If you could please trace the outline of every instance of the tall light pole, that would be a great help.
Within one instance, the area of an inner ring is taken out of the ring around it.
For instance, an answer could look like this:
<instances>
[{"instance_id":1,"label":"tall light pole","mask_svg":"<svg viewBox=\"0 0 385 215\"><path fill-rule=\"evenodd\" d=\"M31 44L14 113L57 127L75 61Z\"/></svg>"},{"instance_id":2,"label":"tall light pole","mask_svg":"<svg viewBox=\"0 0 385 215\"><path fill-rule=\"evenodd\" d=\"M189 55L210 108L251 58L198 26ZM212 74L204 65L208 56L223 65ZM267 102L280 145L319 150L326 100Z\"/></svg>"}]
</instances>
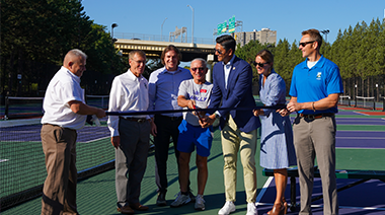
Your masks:
<instances>
[{"instance_id":1,"label":"tall light pole","mask_svg":"<svg viewBox=\"0 0 385 215\"><path fill-rule=\"evenodd\" d=\"M325 41L327 44L327 34L331 31L327 30L322 30L321 33L325 35Z\"/></svg>"},{"instance_id":2,"label":"tall light pole","mask_svg":"<svg viewBox=\"0 0 385 215\"><path fill-rule=\"evenodd\" d=\"M161 41L163 41L163 25L167 18L168 17L166 17L163 22L161 26Z\"/></svg>"},{"instance_id":3,"label":"tall light pole","mask_svg":"<svg viewBox=\"0 0 385 215\"><path fill-rule=\"evenodd\" d=\"M112 39L114 43L115 41L114 40L114 36L113 31L115 27L117 27L119 26L115 23L114 22L111 26L112 31L111 29L112 35Z\"/></svg>"},{"instance_id":4,"label":"tall light pole","mask_svg":"<svg viewBox=\"0 0 385 215\"><path fill-rule=\"evenodd\" d=\"M190 7L192 11L192 44L194 44L194 10L192 6L188 5L186 6L189 7Z\"/></svg>"}]
</instances>

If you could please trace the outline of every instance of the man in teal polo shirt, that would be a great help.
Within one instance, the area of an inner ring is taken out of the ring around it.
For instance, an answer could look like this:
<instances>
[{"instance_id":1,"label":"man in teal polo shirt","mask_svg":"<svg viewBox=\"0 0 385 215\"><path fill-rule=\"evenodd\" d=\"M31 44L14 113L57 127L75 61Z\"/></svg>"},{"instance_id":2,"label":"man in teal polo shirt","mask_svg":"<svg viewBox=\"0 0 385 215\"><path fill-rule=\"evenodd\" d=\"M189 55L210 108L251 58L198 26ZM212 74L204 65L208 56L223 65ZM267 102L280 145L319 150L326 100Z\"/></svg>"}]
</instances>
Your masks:
<instances>
[{"instance_id":1,"label":"man in teal polo shirt","mask_svg":"<svg viewBox=\"0 0 385 215\"><path fill-rule=\"evenodd\" d=\"M342 82L338 66L336 64L322 56L319 51L322 44L322 38L318 30L314 29L310 29L302 32L302 37L299 44L299 48L302 52L302 56L307 59L295 67L293 73L290 91L291 99L286 109L290 112L298 111L298 115L293 124L294 139L294 143L296 150L299 174L300 185L301 203L300 215L311 214L311 199L313 187L314 172L313 171L315 156L317 156L317 161L321 176L324 204L324 215L333 215L338 214L338 204L335 171L335 146L336 124L334 114L338 112L337 105L339 96L343 91ZM285 110L279 110L282 115L290 114Z\"/></svg>"}]
</instances>

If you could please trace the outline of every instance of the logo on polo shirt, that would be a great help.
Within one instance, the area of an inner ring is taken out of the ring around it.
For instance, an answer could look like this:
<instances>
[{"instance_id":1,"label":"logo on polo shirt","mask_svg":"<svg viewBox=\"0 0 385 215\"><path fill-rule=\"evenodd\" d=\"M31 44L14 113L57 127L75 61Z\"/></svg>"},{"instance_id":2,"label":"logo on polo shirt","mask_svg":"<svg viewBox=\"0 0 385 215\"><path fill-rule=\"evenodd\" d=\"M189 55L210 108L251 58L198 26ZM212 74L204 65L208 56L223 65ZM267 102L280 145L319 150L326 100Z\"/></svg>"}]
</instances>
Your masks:
<instances>
[{"instance_id":1,"label":"logo on polo shirt","mask_svg":"<svg viewBox=\"0 0 385 215\"><path fill-rule=\"evenodd\" d=\"M318 72L316 78L317 80L321 80L321 78L322 72Z\"/></svg>"},{"instance_id":2,"label":"logo on polo shirt","mask_svg":"<svg viewBox=\"0 0 385 215\"><path fill-rule=\"evenodd\" d=\"M203 93L207 93L207 90L205 89L201 89L200 92Z\"/></svg>"}]
</instances>

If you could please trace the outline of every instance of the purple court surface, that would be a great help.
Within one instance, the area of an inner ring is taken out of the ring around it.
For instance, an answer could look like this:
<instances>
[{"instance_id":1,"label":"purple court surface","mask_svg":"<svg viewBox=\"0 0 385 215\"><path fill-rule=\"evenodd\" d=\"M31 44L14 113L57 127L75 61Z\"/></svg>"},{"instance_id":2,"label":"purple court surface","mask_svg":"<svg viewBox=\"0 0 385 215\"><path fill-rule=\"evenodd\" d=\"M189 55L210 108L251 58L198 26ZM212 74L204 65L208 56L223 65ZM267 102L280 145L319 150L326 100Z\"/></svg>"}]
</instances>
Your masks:
<instances>
[{"instance_id":1,"label":"purple court surface","mask_svg":"<svg viewBox=\"0 0 385 215\"><path fill-rule=\"evenodd\" d=\"M377 131L337 131L336 140L336 147L339 148L385 148L385 132Z\"/></svg>"},{"instance_id":2,"label":"purple court surface","mask_svg":"<svg viewBox=\"0 0 385 215\"><path fill-rule=\"evenodd\" d=\"M336 120L337 124L346 125L381 125L385 126L385 120L380 118L336 118ZM384 130L385 132L385 127Z\"/></svg>"},{"instance_id":3,"label":"purple court surface","mask_svg":"<svg viewBox=\"0 0 385 215\"><path fill-rule=\"evenodd\" d=\"M385 215L385 201L384 197L385 189L385 183L378 180L370 180L352 187L348 189L338 192L339 210L339 214L349 214L360 215L362 214ZM266 214L272 207L275 197L275 183L271 176L271 180L268 180L262 189L257 198L258 210L259 214ZM323 200L320 199L312 202L312 211L314 215L323 215ZM315 178L314 183L313 198L320 196L322 193L321 178ZM337 188L343 187L357 181L352 179L337 179ZM299 186L298 177L296 180L296 203L299 204L300 200ZM290 181L286 189L285 197L287 202L290 202ZM298 214L298 206L294 212L289 209L287 214Z\"/></svg>"}]
</instances>

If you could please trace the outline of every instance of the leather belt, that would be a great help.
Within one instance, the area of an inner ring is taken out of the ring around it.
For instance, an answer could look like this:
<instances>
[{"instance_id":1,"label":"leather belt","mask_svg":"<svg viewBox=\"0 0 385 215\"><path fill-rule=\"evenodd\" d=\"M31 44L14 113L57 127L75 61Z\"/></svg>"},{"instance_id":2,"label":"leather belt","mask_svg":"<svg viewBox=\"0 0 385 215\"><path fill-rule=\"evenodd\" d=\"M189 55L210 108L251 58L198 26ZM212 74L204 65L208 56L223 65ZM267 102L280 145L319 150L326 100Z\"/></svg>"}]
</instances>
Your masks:
<instances>
[{"instance_id":1,"label":"leather belt","mask_svg":"<svg viewBox=\"0 0 385 215\"><path fill-rule=\"evenodd\" d=\"M126 117L128 118L120 117L120 119L129 120L127 121L132 121L140 123L146 122L148 120L145 118L132 118Z\"/></svg>"},{"instance_id":2,"label":"leather belt","mask_svg":"<svg viewBox=\"0 0 385 215\"><path fill-rule=\"evenodd\" d=\"M304 118L307 119L311 120L318 119L323 117L330 116L328 117L334 116L334 113L330 113L314 114L301 114L303 113L299 114L299 116Z\"/></svg>"},{"instance_id":3,"label":"leather belt","mask_svg":"<svg viewBox=\"0 0 385 215\"><path fill-rule=\"evenodd\" d=\"M157 115L155 116L160 116L168 119L172 121L179 120L183 119L182 118L182 116L174 117L167 116L161 115Z\"/></svg>"}]
</instances>

